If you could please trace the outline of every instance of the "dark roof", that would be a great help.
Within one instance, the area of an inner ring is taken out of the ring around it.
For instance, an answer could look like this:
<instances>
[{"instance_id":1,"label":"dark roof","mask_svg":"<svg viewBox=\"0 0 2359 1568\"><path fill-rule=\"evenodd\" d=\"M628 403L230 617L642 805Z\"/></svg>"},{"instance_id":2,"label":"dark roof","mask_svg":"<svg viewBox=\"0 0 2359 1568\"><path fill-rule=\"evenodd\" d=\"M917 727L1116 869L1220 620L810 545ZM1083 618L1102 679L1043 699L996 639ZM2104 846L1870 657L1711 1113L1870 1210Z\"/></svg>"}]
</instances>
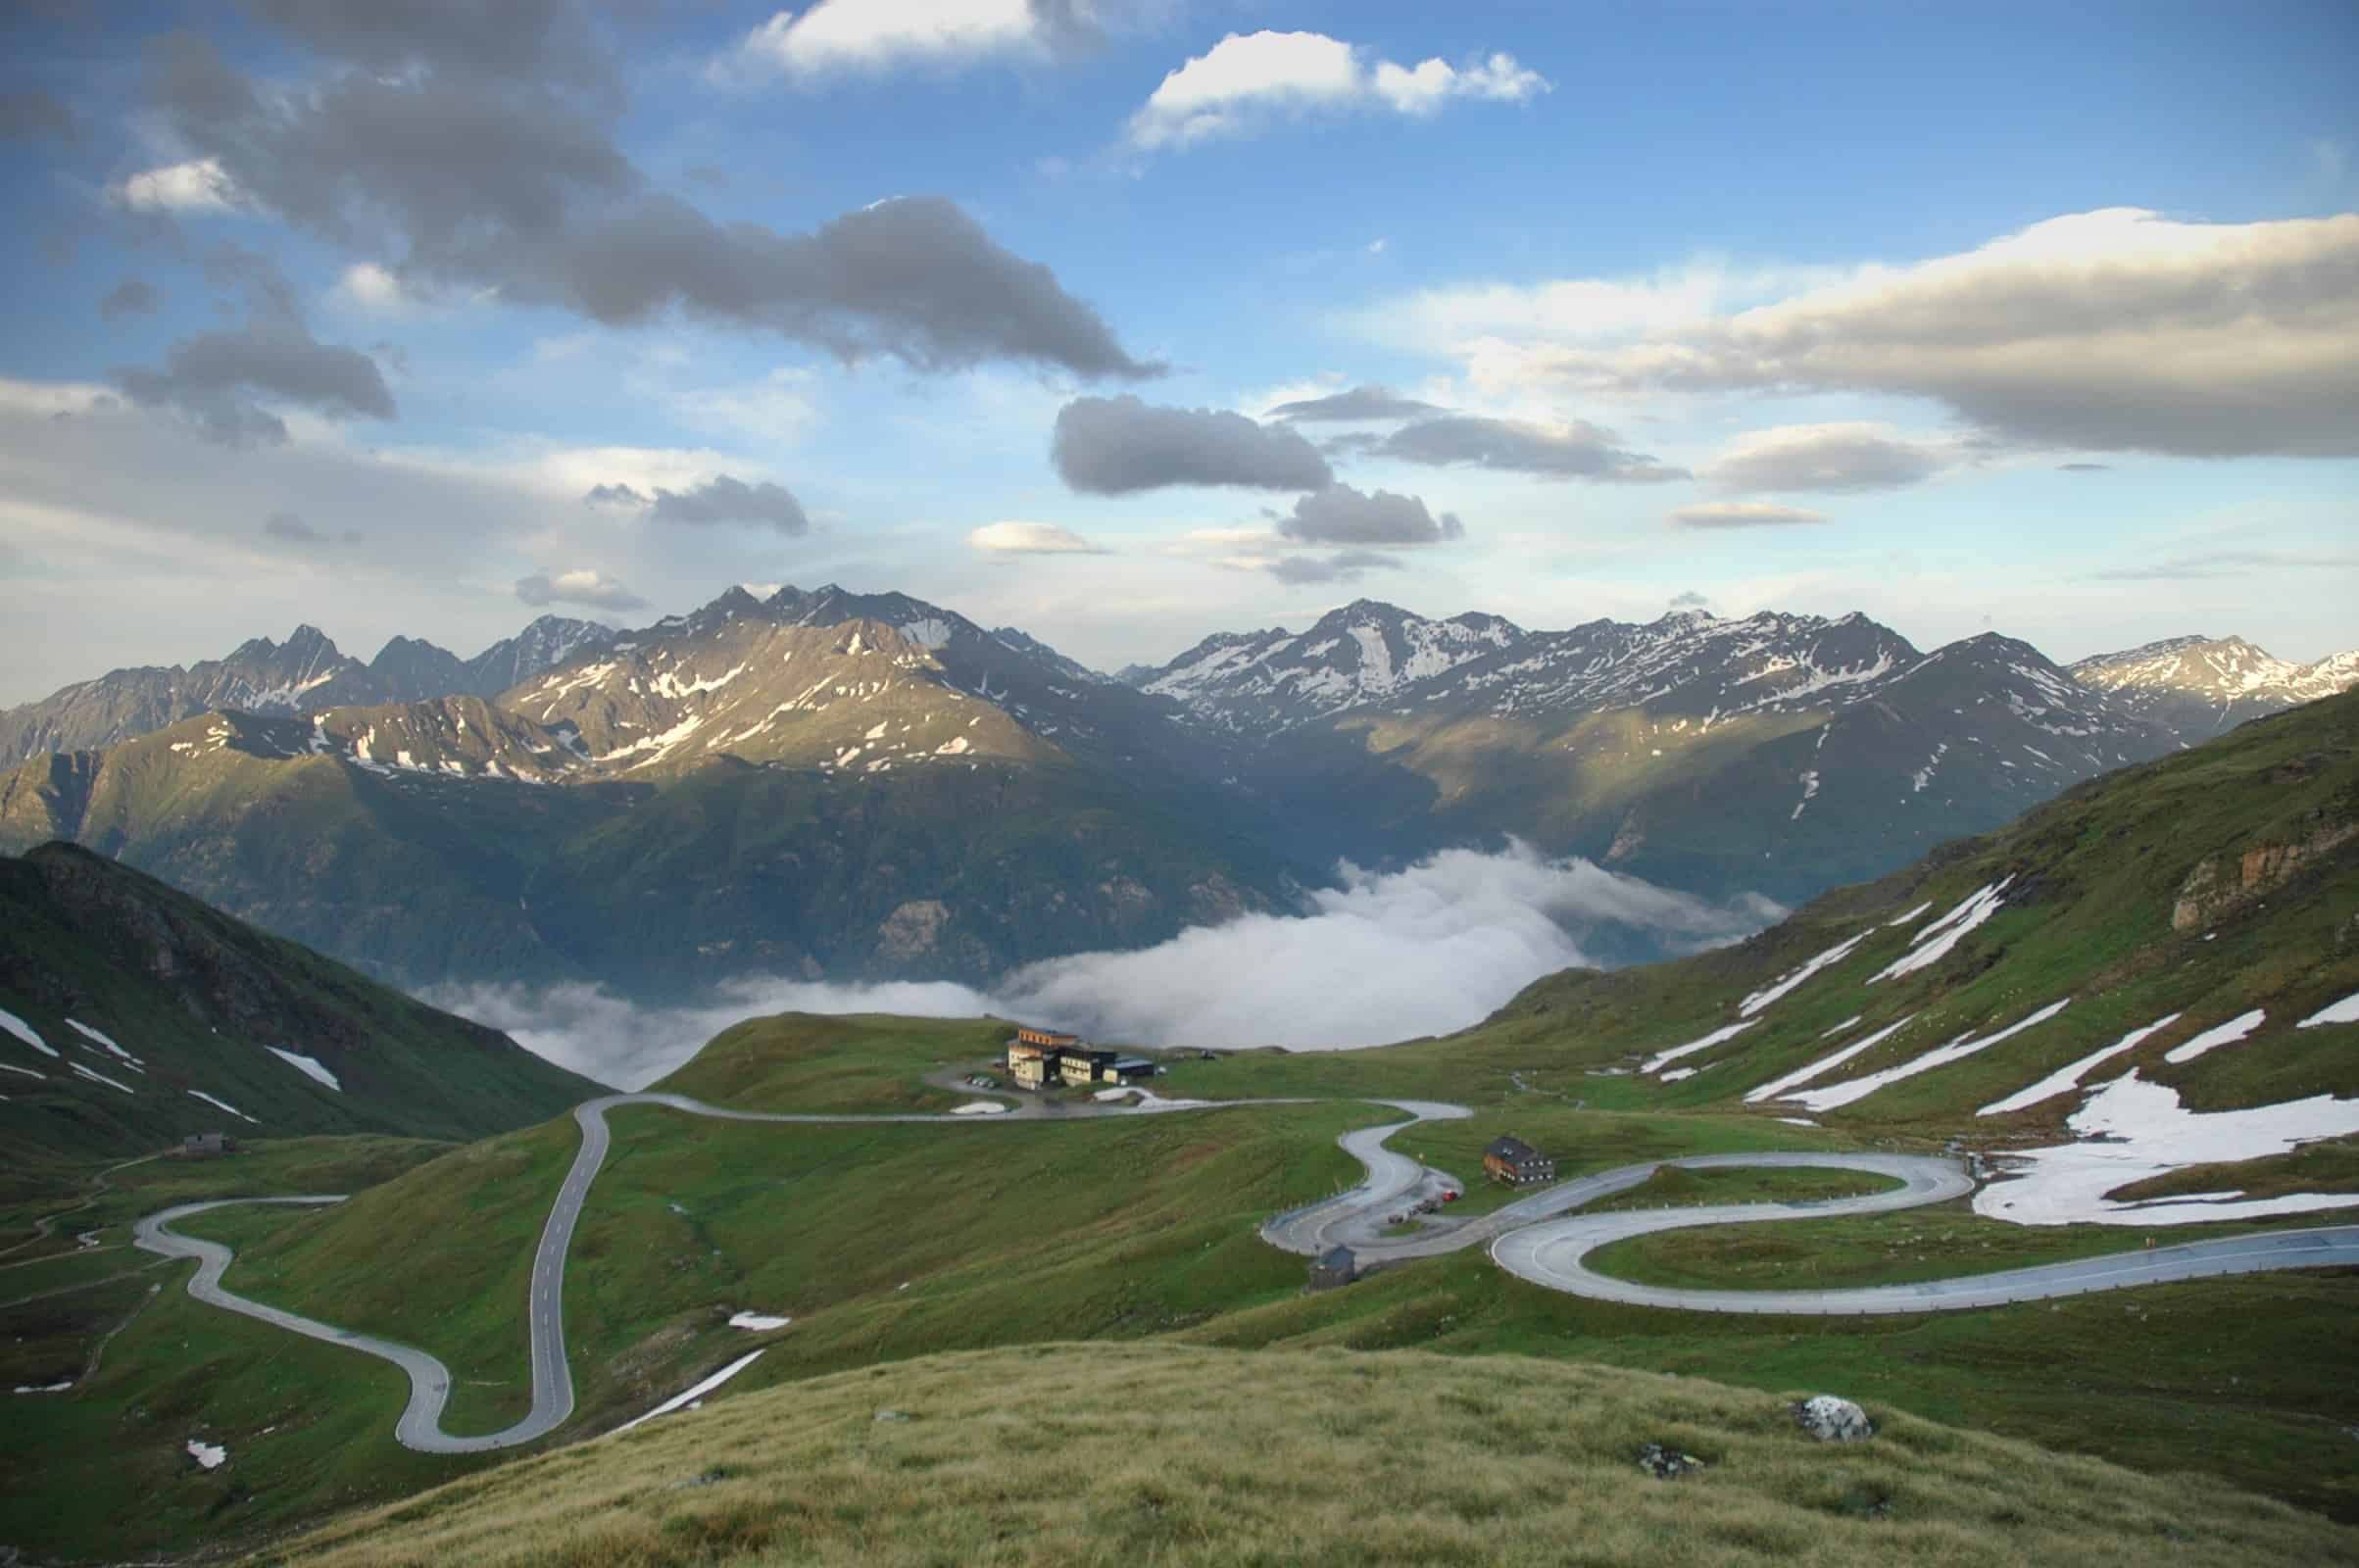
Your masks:
<instances>
[{"instance_id":1,"label":"dark roof","mask_svg":"<svg viewBox=\"0 0 2359 1568\"><path fill-rule=\"evenodd\" d=\"M1122 1054L1116 1056L1113 1062L1114 1067L1126 1069L1151 1067L1155 1065L1152 1059L1134 1054Z\"/></svg>"},{"instance_id":2,"label":"dark roof","mask_svg":"<svg viewBox=\"0 0 2359 1568\"><path fill-rule=\"evenodd\" d=\"M1531 1146L1512 1136L1503 1135L1487 1146L1484 1152L1486 1155L1497 1155L1512 1163L1521 1163L1546 1157Z\"/></svg>"}]
</instances>

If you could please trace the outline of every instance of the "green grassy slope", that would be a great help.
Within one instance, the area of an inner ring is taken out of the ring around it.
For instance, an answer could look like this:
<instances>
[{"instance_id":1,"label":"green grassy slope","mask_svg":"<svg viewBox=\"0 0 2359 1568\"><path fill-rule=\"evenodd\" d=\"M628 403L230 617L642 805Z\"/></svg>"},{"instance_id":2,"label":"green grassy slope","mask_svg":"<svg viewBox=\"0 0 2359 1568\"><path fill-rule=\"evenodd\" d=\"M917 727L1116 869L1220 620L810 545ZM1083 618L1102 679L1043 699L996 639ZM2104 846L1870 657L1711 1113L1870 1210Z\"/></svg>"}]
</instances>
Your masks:
<instances>
[{"instance_id":1,"label":"green grassy slope","mask_svg":"<svg viewBox=\"0 0 2359 1568\"><path fill-rule=\"evenodd\" d=\"M1711 1109L1765 1118L1792 1107L1744 1105L1743 1093L1896 1021L1913 1020L1811 1088L1892 1066L1959 1036L1988 1034L2065 997L2071 1004L2051 1021L1949 1065L1896 1083L1825 1116L1827 1124L1934 1143L1961 1133L1985 1143L2051 1137L2078 1101L2067 1095L2005 1117L1976 1118L1974 1111L2170 1012L2183 1017L2086 1080L2101 1084L2134 1066L2201 1111L2359 1090L2359 1026L2293 1027L2318 1008L2359 990L2359 693L2253 722L2218 742L2090 782L1990 836L1957 842L1883 881L1831 892L1747 943L1686 959L1609 972L1571 970L1538 981L1482 1025L1450 1038L1337 1055L1243 1054L1196 1072L1206 1092L1417 1093L1513 1105L1581 1102L1597 1109ZM1851 953L1762 1008L1750 1028L1679 1063L1706 1070L1673 1083L1635 1071L1646 1056L1744 1021L1741 1002L1854 936ZM1906 976L1870 980L1910 950L1911 935L1981 889L2011 877L2000 909L1939 961ZM2268 1017L2247 1040L2182 1065L2161 1056L2197 1032L2258 1006ZM2193 894L2184 930L2173 914Z\"/></svg>"},{"instance_id":2,"label":"green grassy slope","mask_svg":"<svg viewBox=\"0 0 2359 1568\"><path fill-rule=\"evenodd\" d=\"M131 1220L173 1203L221 1197L363 1190L449 1150L442 1143L372 1136L266 1140L231 1157L195 1162L159 1158L114 1166L74 1204L15 1202L0 1213L0 1388L74 1386L63 1393L12 1396L0 1433L0 1541L49 1559L123 1561L253 1534L372 1497L396 1495L461 1472L464 1467L405 1453L384 1439L406 1396L406 1383L393 1368L190 1301L180 1287L193 1266L153 1257L127 1245ZM230 1467L207 1474L183 1447L193 1437L232 1446ZM47 1241L25 1228L36 1214L51 1218Z\"/></svg>"},{"instance_id":3,"label":"green grassy slope","mask_svg":"<svg viewBox=\"0 0 2359 1568\"><path fill-rule=\"evenodd\" d=\"M736 1108L757 1110L867 1112L945 1109L977 1097L930 1087L923 1078L941 1068L978 1066L1001 1054L1015 1026L1002 1019L937 1020L886 1015L786 1013L745 1020L717 1034L688 1061L651 1087ZM1004 1071L991 1074L1006 1083Z\"/></svg>"},{"instance_id":4,"label":"green grassy slope","mask_svg":"<svg viewBox=\"0 0 2359 1568\"><path fill-rule=\"evenodd\" d=\"M719 1402L698 1415L535 1460L337 1525L261 1559L362 1568L451 1563L727 1568L760 1563L1484 1563L1524 1561L1646 1565L1873 1560L1888 1564L2206 1563L2348 1557L2351 1534L2209 1481L2162 1480L1879 1410L1885 1429L1868 1444L1828 1448L1800 1434L1779 1398L1698 1381L1508 1358L1476 1365L1428 1355L1238 1354L1156 1346L944 1356ZM1661 1440L1706 1460L1702 1475L1666 1485L1640 1472L1637 1453Z\"/></svg>"},{"instance_id":5,"label":"green grassy slope","mask_svg":"<svg viewBox=\"0 0 2359 1568\"><path fill-rule=\"evenodd\" d=\"M52 1056L12 1036L1 1037L0 1133L16 1156L11 1176L99 1156L146 1152L195 1131L225 1130L256 1138L353 1130L463 1139L538 1121L600 1091L595 1084L528 1053L498 1032L426 1006L292 943L267 935L125 866L62 844L0 862L0 1002L57 1053ZM273 1046L320 1060L341 1085L330 1089L269 1052ZM135 1063L70 1026L69 1018L104 1033ZM195 1097L200 1092L236 1108L236 1116Z\"/></svg>"}]
</instances>

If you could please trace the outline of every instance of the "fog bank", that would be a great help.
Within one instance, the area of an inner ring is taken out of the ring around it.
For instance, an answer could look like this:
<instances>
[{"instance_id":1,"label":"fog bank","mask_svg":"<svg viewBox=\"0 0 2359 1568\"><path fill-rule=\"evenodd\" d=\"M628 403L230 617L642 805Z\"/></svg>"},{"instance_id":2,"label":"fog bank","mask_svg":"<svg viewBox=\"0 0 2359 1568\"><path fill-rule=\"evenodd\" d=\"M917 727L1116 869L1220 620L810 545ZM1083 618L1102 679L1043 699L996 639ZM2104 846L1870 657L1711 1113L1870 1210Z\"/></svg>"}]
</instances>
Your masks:
<instances>
[{"instance_id":1,"label":"fog bank","mask_svg":"<svg viewBox=\"0 0 2359 1568\"><path fill-rule=\"evenodd\" d=\"M1476 1023L1536 978L1639 946L1685 954L1738 940L1784 912L1756 895L1718 905L1608 871L1583 859L1550 860L1514 842L1501 854L1450 850L1395 874L1342 867L1342 887L1312 894L1301 914L1253 914L1218 926L1195 927L1147 950L1074 955L1020 968L988 992L949 983L893 983L865 986L751 978L720 988L710 1002L682 1007L643 1007L588 984L548 989L438 986L425 1000L502 1029L542 1055L616 1087L639 1088L685 1060L711 1036L745 1017L786 1010L1019 1017L1124 1044L1342 1050L1448 1032Z\"/></svg>"}]
</instances>

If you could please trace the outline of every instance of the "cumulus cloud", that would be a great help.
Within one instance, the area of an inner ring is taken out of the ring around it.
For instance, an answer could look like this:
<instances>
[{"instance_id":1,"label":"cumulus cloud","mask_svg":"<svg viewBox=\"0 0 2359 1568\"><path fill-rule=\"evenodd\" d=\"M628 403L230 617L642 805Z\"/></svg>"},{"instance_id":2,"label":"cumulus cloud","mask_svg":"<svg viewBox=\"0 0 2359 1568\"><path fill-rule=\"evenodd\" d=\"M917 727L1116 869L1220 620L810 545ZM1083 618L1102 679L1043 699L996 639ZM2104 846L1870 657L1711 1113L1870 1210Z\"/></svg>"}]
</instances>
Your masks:
<instances>
[{"instance_id":1,"label":"cumulus cloud","mask_svg":"<svg viewBox=\"0 0 2359 1568\"><path fill-rule=\"evenodd\" d=\"M1754 491L1853 492L1896 488L1923 482L1951 466L1958 456L1952 448L1904 437L1887 426L1862 421L1774 427L1743 434L1704 469L1704 477L1720 488Z\"/></svg>"},{"instance_id":2,"label":"cumulus cloud","mask_svg":"<svg viewBox=\"0 0 2359 1568\"><path fill-rule=\"evenodd\" d=\"M671 311L817 347L849 361L885 356L932 372L1005 360L1057 368L1087 377L1148 377L1160 368L1130 357L1094 309L1065 291L1048 268L1007 252L953 203L938 197L896 197L842 216L805 234L745 222L717 223L688 203L657 190L612 139L614 95L533 72L459 63L464 51L425 16L439 8L377 8L377 22L299 34L335 43L353 68L293 92L264 92L202 39L175 34L155 49L152 94L170 129L198 156L168 193L254 204L327 241L397 261L383 266L400 282L497 290L508 303L565 308L606 324L640 323ZM396 73L371 63L399 54L413 67Z\"/></svg>"},{"instance_id":3,"label":"cumulus cloud","mask_svg":"<svg viewBox=\"0 0 2359 1568\"><path fill-rule=\"evenodd\" d=\"M532 573L515 582L515 596L524 605L536 607L565 603L614 611L630 611L644 608L648 602L601 570L577 569L555 573Z\"/></svg>"},{"instance_id":4,"label":"cumulus cloud","mask_svg":"<svg viewBox=\"0 0 2359 1568\"><path fill-rule=\"evenodd\" d=\"M1334 484L1299 499L1291 513L1277 519L1276 532L1284 538L1302 543L1365 546L1414 546L1457 540L1464 536L1463 524L1454 514L1443 513L1437 519L1421 498L1380 490L1365 494L1347 484Z\"/></svg>"},{"instance_id":5,"label":"cumulus cloud","mask_svg":"<svg viewBox=\"0 0 2359 1568\"><path fill-rule=\"evenodd\" d=\"M593 506L625 506L635 508L652 507L654 498L637 490L626 483L614 482L595 484L584 496L584 503Z\"/></svg>"},{"instance_id":6,"label":"cumulus cloud","mask_svg":"<svg viewBox=\"0 0 2359 1568\"><path fill-rule=\"evenodd\" d=\"M1300 423L1371 421L1412 417L1444 412L1438 406L1402 396L1379 385L1362 385L1337 394L1287 402L1270 409L1263 417Z\"/></svg>"},{"instance_id":7,"label":"cumulus cloud","mask_svg":"<svg viewBox=\"0 0 2359 1568\"><path fill-rule=\"evenodd\" d=\"M1937 403L1992 437L2022 446L2199 456L2359 456L2359 214L2240 223L2185 222L2135 208L2055 217L1969 251L1900 266L1866 265L1839 274L1797 273L1771 286L1771 300L1731 309L1733 288L1710 278L1690 294L1595 278L1521 289L1494 286L1406 302L1400 314L1493 324L1454 343L1478 383L1494 388L1570 385L1614 393L1741 391L1906 395ZM1548 302L1557 294L1629 305L1550 323Z\"/></svg>"},{"instance_id":8,"label":"cumulus cloud","mask_svg":"<svg viewBox=\"0 0 2359 1568\"><path fill-rule=\"evenodd\" d=\"M1401 569L1404 563L1376 551L1342 551L1331 556L1286 555L1270 560L1262 569L1281 582L1298 585L1354 581L1372 570Z\"/></svg>"},{"instance_id":9,"label":"cumulus cloud","mask_svg":"<svg viewBox=\"0 0 2359 1568\"><path fill-rule=\"evenodd\" d=\"M1717 905L1611 872L1581 859L1550 860L1518 844L1500 855L1450 850L1397 874L1342 867L1340 887L1311 895L1301 914L1248 916L1221 926L1197 927L1144 951L1077 955L1022 968L990 993L943 983L856 987L756 979L721 988L710 1004L645 1010L589 986L534 993L514 988L443 987L425 994L429 1002L507 1031L538 1054L619 1088L641 1088L686 1061L710 1037L746 1018L785 1010L1007 1017L1075 1029L1097 1040L1159 1047L1275 1045L1297 1050L1347 1049L1451 1031L1477 1023L1534 980L1612 951L1691 953L1741 939L1784 912L1756 896Z\"/></svg>"},{"instance_id":10,"label":"cumulus cloud","mask_svg":"<svg viewBox=\"0 0 2359 1568\"><path fill-rule=\"evenodd\" d=\"M348 266L339 277L335 292L344 299L365 310L382 313L396 313L417 304L415 297L398 276L384 267L374 262L360 262Z\"/></svg>"},{"instance_id":11,"label":"cumulus cloud","mask_svg":"<svg viewBox=\"0 0 2359 1568\"><path fill-rule=\"evenodd\" d=\"M46 135L71 143L76 136L74 121L63 103L47 92L36 88L0 93L0 140L27 140Z\"/></svg>"},{"instance_id":12,"label":"cumulus cloud","mask_svg":"<svg viewBox=\"0 0 2359 1568\"><path fill-rule=\"evenodd\" d=\"M1675 611L1695 609L1698 610L1707 608L1710 602L1708 596L1696 591L1689 590L1674 596L1668 603L1668 609Z\"/></svg>"},{"instance_id":13,"label":"cumulus cloud","mask_svg":"<svg viewBox=\"0 0 2359 1568\"><path fill-rule=\"evenodd\" d=\"M196 334L171 345L162 368L119 368L111 378L131 401L143 407L172 411L191 420L207 438L234 447L281 443L288 437L285 422L263 404L294 405L330 418L393 419L395 404L375 361L358 350L319 342L296 319L257 318L241 326Z\"/></svg>"},{"instance_id":14,"label":"cumulus cloud","mask_svg":"<svg viewBox=\"0 0 2359 1568\"><path fill-rule=\"evenodd\" d=\"M1421 420L1402 426L1365 449L1375 455L1434 466L1464 465L1498 470L1620 482L1658 482L1691 477L1686 469L1661 466L1649 457L1622 449L1614 432L1584 421L1544 422L1455 415Z\"/></svg>"},{"instance_id":15,"label":"cumulus cloud","mask_svg":"<svg viewBox=\"0 0 2359 1568\"><path fill-rule=\"evenodd\" d=\"M1693 504L1674 510L1669 519L1679 527L1720 529L1814 524L1829 521L1824 514L1811 510L1756 501L1730 501Z\"/></svg>"},{"instance_id":16,"label":"cumulus cloud","mask_svg":"<svg viewBox=\"0 0 2359 1568\"><path fill-rule=\"evenodd\" d=\"M364 536L355 528L335 533L323 532L289 511L273 513L261 526L261 532L265 537L284 543L306 546L359 543Z\"/></svg>"},{"instance_id":17,"label":"cumulus cloud","mask_svg":"<svg viewBox=\"0 0 2359 1568\"><path fill-rule=\"evenodd\" d=\"M1265 425L1233 412L1150 405L1128 394L1111 398L1086 396L1064 405L1057 417L1050 456L1067 486L1089 494L1119 495L1169 486L1223 486L1279 490L1312 490L1329 483L1333 476L1325 459L1296 429Z\"/></svg>"},{"instance_id":18,"label":"cumulus cloud","mask_svg":"<svg viewBox=\"0 0 2359 1568\"><path fill-rule=\"evenodd\" d=\"M102 318L112 320L130 314L154 314L160 300L152 285L139 278L126 277L100 299L99 308Z\"/></svg>"},{"instance_id":19,"label":"cumulus cloud","mask_svg":"<svg viewBox=\"0 0 2359 1568\"><path fill-rule=\"evenodd\" d=\"M1278 117L1361 110L1387 110L1410 117L1427 117L1453 99L1519 102L1549 90L1551 84L1504 52L1479 57L1459 67L1432 57L1412 67L1366 59L1355 46L1318 32L1265 30L1231 35L1169 73L1125 127L1129 144L1143 150L1185 147L1204 140L1250 133Z\"/></svg>"},{"instance_id":20,"label":"cumulus cloud","mask_svg":"<svg viewBox=\"0 0 2359 1568\"><path fill-rule=\"evenodd\" d=\"M736 524L766 527L794 537L809 531L809 518L797 498L783 486L766 480L749 484L725 473L684 490L654 489L648 514L657 522L694 525ZM608 490L627 490L628 486L601 486ZM591 491L591 499L598 499L598 490Z\"/></svg>"},{"instance_id":21,"label":"cumulus cloud","mask_svg":"<svg viewBox=\"0 0 2359 1568\"><path fill-rule=\"evenodd\" d=\"M954 66L996 55L1036 56L1062 51L1095 34L1091 4L1076 0L930 0L924 4L877 4L872 0L820 0L799 14L781 10L751 30L715 69L719 79L783 75L794 79L837 73L875 73L909 65Z\"/></svg>"},{"instance_id":22,"label":"cumulus cloud","mask_svg":"<svg viewBox=\"0 0 2359 1568\"><path fill-rule=\"evenodd\" d=\"M983 525L967 533L969 547L989 555L1104 555L1111 553L1067 528L1044 522L1009 520Z\"/></svg>"},{"instance_id":23,"label":"cumulus cloud","mask_svg":"<svg viewBox=\"0 0 2359 1568\"><path fill-rule=\"evenodd\" d=\"M117 200L133 211L178 214L207 214L231 212L246 204L231 178L216 159L206 158L135 172L125 178L116 190Z\"/></svg>"}]
</instances>

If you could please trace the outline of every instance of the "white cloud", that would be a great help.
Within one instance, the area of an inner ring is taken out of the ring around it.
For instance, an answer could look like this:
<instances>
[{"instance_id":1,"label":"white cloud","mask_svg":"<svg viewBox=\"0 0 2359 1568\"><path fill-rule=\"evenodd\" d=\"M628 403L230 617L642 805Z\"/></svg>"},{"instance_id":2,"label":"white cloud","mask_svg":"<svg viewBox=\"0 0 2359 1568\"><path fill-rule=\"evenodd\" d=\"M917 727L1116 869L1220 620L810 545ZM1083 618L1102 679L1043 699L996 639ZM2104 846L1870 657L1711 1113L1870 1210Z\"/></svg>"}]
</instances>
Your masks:
<instances>
[{"instance_id":1,"label":"white cloud","mask_svg":"<svg viewBox=\"0 0 2359 1568\"><path fill-rule=\"evenodd\" d=\"M1486 388L1576 387L1595 394L1748 392L1888 394L1927 399L2008 443L2097 452L2135 450L2192 456L2359 456L2359 214L2243 223L2185 222L2139 209L2112 209L2053 218L1966 252L1897 266L1864 265L1838 275L1765 274L1741 282L1707 266L1676 285L1594 279L1439 291L1364 314L1365 322L1396 321L1431 336L1457 327L1450 349ZM1769 302L1745 304L1747 293L1776 286Z\"/></svg>"},{"instance_id":2,"label":"white cloud","mask_svg":"<svg viewBox=\"0 0 2359 1568\"><path fill-rule=\"evenodd\" d=\"M1109 552L1066 528L1054 524L1034 521L1005 520L974 528L967 536L967 545L978 551L994 555L1046 554L1102 555Z\"/></svg>"},{"instance_id":3,"label":"white cloud","mask_svg":"<svg viewBox=\"0 0 2359 1568\"><path fill-rule=\"evenodd\" d=\"M1022 968L989 994L944 983L850 987L757 979L726 988L710 1005L645 1011L589 987L565 987L538 996L509 988L439 988L427 1000L504 1029L540 1054L618 1087L640 1087L682 1063L712 1035L745 1017L785 1010L1014 1016L1077 1029L1099 1040L1154 1046L1276 1044L1299 1050L1346 1049L1450 1031L1478 1022L1538 977L1590 961L1584 943L1632 933L1672 953L1694 952L1746 936L1783 912L1751 896L1719 906L1573 859L1551 860L1512 843L1504 854L1448 851L1398 874L1378 874L1342 866L1342 887L1312 894L1302 914L1252 915L1220 926L1197 927L1144 951L1077 955Z\"/></svg>"},{"instance_id":4,"label":"white cloud","mask_svg":"<svg viewBox=\"0 0 2359 1568\"><path fill-rule=\"evenodd\" d=\"M245 197L217 160L209 158L147 170L130 175L116 189L119 201L135 211L168 212L181 214L225 213L247 206Z\"/></svg>"},{"instance_id":5,"label":"white cloud","mask_svg":"<svg viewBox=\"0 0 2359 1568\"><path fill-rule=\"evenodd\" d=\"M1384 60L1370 65L1353 45L1316 32L1265 30L1230 35L1170 73L1127 124L1127 140L1139 149L1185 147L1204 140L1251 132L1275 115L1378 107L1416 117L1430 116L1451 99L1519 102L1550 89L1550 84L1501 52L1458 69L1435 57L1409 69Z\"/></svg>"},{"instance_id":6,"label":"white cloud","mask_svg":"<svg viewBox=\"0 0 2359 1568\"><path fill-rule=\"evenodd\" d=\"M339 297L367 311L384 314L396 314L406 311L418 303L394 273L376 263L362 262L347 266L334 289Z\"/></svg>"},{"instance_id":7,"label":"white cloud","mask_svg":"<svg viewBox=\"0 0 2359 1568\"><path fill-rule=\"evenodd\" d=\"M1722 489L1782 492L1842 492L1897 488L1922 482L1960 461L1954 446L1911 439L1885 425L1866 422L1834 422L1771 427L1743 434L1702 469L1702 477Z\"/></svg>"},{"instance_id":8,"label":"white cloud","mask_svg":"<svg viewBox=\"0 0 2359 1568\"><path fill-rule=\"evenodd\" d=\"M1375 69L1372 84L1375 93L1401 114L1431 115L1450 99L1459 97L1491 101L1519 102L1550 89L1550 84L1537 73L1521 67L1510 53L1499 52L1459 70L1437 58L1430 58L1411 69L1381 61Z\"/></svg>"},{"instance_id":9,"label":"white cloud","mask_svg":"<svg viewBox=\"0 0 2359 1568\"><path fill-rule=\"evenodd\" d=\"M1027 0L821 0L799 14L780 10L739 42L729 61L740 72L811 75L832 72L876 71L903 64L952 62L994 53L1041 48L1047 40L1043 22Z\"/></svg>"},{"instance_id":10,"label":"white cloud","mask_svg":"<svg viewBox=\"0 0 2359 1568\"><path fill-rule=\"evenodd\" d=\"M532 608L562 603L614 611L644 609L648 601L629 590L627 586L600 570L581 568L553 573L533 573L518 579L515 585L516 598Z\"/></svg>"}]
</instances>

